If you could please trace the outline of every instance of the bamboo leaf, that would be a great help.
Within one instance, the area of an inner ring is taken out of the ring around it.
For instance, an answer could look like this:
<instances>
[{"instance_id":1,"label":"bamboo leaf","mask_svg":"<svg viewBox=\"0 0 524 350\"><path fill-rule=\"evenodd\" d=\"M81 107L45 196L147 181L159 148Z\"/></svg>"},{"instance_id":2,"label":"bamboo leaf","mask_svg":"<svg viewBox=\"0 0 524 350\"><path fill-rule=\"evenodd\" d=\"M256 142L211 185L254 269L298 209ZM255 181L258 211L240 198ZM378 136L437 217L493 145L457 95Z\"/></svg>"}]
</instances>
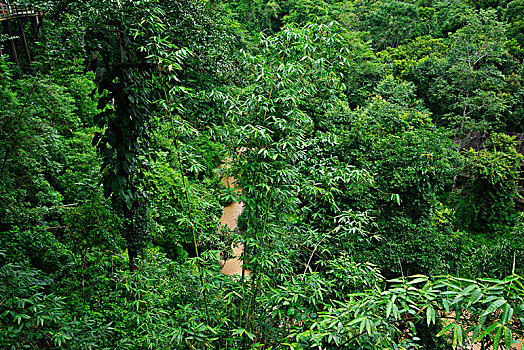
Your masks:
<instances>
[{"instance_id":1,"label":"bamboo leaf","mask_svg":"<svg viewBox=\"0 0 524 350\"><path fill-rule=\"evenodd\" d=\"M482 315L488 315L495 311L496 310L501 306L507 302L503 299L498 299L490 305L487 309Z\"/></svg>"},{"instance_id":2,"label":"bamboo leaf","mask_svg":"<svg viewBox=\"0 0 524 350\"><path fill-rule=\"evenodd\" d=\"M386 311L386 318L389 318L391 312L393 307L393 302L391 299L388 303Z\"/></svg>"},{"instance_id":3,"label":"bamboo leaf","mask_svg":"<svg viewBox=\"0 0 524 350\"><path fill-rule=\"evenodd\" d=\"M443 299L443 301L442 302L447 314L451 313L450 312L450 305L448 300L447 299Z\"/></svg>"},{"instance_id":4,"label":"bamboo leaf","mask_svg":"<svg viewBox=\"0 0 524 350\"><path fill-rule=\"evenodd\" d=\"M512 348L513 341L512 332L510 328L506 327L504 329L504 344L507 350Z\"/></svg>"},{"instance_id":5,"label":"bamboo leaf","mask_svg":"<svg viewBox=\"0 0 524 350\"><path fill-rule=\"evenodd\" d=\"M363 321L366 318L364 317L359 317L355 319L348 323L350 324L347 325L351 326L358 323Z\"/></svg>"},{"instance_id":6,"label":"bamboo leaf","mask_svg":"<svg viewBox=\"0 0 524 350\"><path fill-rule=\"evenodd\" d=\"M455 349L457 348L458 338L458 325L454 324L452 325L454 326L453 339L452 348Z\"/></svg>"},{"instance_id":7,"label":"bamboo leaf","mask_svg":"<svg viewBox=\"0 0 524 350\"><path fill-rule=\"evenodd\" d=\"M439 332L439 333L435 336L440 337L445 334L453 328L454 324L455 323L452 323L448 325Z\"/></svg>"},{"instance_id":8,"label":"bamboo leaf","mask_svg":"<svg viewBox=\"0 0 524 350\"><path fill-rule=\"evenodd\" d=\"M418 278L417 278L407 283L408 284L415 284L423 282L426 282L427 281L427 277L420 277Z\"/></svg>"},{"instance_id":9,"label":"bamboo leaf","mask_svg":"<svg viewBox=\"0 0 524 350\"><path fill-rule=\"evenodd\" d=\"M400 313L398 308L396 304L393 304L393 314L396 320L400 319Z\"/></svg>"},{"instance_id":10,"label":"bamboo leaf","mask_svg":"<svg viewBox=\"0 0 524 350\"><path fill-rule=\"evenodd\" d=\"M494 330L499 324L497 323L495 323L479 334L479 336L473 340L473 343L475 343L479 341L483 338L488 334Z\"/></svg>"},{"instance_id":11,"label":"bamboo leaf","mask_svg":"<svg viewBox=\"0 0 524 350\"><path fill-rule=\"evenodd\" d=\"M426 310L426 316L427 324L428 326L432 323L430 322L434 322L435 318L435 311L432 306L428 306L428 307Z\"/></svg>"},{"instance_id":12,"label":"bamboo leaf","mask_svg":"<svg viewBox=\"0 0 524 350\"><path fill-rule=\"evenodd\" d=\"M500 342L502 335L503 329L504 329L501 325L498 329L497 333L495 334L493 346L493 350L498 350L499 346L500 346Z\"/></svg>"},{"instance_id":13,"label":"bamboo leaf","mask_svg":"<svg viewBox=\"0 0 524 350\"><path fill-rule=\"evenodd\" d=\"M458 331L458 343L461 348L463 347L463 329L461 325L457 325Z\"/></svg>"},{"instance_id":14,"label":"bamboo leaf","mask_svg":"<svg viewBox=\"0 0 524 350\"><path fill-rule=\"evenodd\" d=\"M360 326L359 333L363 333L364 330L366 326L366 323L367 319L365 318L363 318L361 324L360 322Z\"/></svg>"},{"instance_id":15,"label":"bamboo leaf","mask_svg":"<svg viewBox=\"0 0 524 350\"><path fill-rule=\"evenodd\" d=\"M504 311L502 317L502 324L506 324L509 323L513 315L513 308L508 304L506 304L502 307Z\"/></svg>"},{"instance_id":16,"label":"bamboo leaf","mask_svg":"<svg viewBox=\"0 0 524 350\"><path fill-rule=\"evenodd\" d=\"M465 288L461 293L462 295L466 295L470 293L472 291L477 288L478 289L477 285L475 284L471 284Z\"/></svg>"}]
</instances>

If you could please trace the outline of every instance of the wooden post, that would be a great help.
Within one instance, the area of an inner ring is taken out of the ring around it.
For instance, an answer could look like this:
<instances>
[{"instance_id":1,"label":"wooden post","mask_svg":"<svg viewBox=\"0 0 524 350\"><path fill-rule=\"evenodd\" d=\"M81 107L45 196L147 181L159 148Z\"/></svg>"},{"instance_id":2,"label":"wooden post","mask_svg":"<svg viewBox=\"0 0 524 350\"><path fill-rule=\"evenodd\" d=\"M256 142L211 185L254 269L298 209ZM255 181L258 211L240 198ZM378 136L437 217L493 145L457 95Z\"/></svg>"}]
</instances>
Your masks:
<instances>
[{"instance_id":1,"label":"wooden post","mask_svg":"<svg viewBox=\"0 0 524 350\"><path fill-rule=\"evenodd\" d=\"M27 42L25 34L23 25L21 20L19 18L17 21L18 23L20 34L23 40L24 47L27 57L29 66L31 67L32 63L30 53Z\"/></svg>"},{"instance_id":2,"label":"wooden post","mask_svg":"<svg viewBox=\"0 0 524 350\"><path fill-rule=\"evenodd\" d=\"M31 17L30 16L31 22L33 35L36 36L38 31L38 27L37 22L38 15L36 15Z\"/></svg>"},{"instance_id":3,"label":"wooden post","mask_svg":"<svg viewBox=\"0 0 524 350\"><path fill-rule=\"evenodd\" d=\"M12 34L11 29L9 25L8 21L4 21L4 26L9 36L9 40L10 44L11 52L12 57L16 65L20 68L19 59L18 61L18 56L14 42L12 38Z\"/></svg>"},{"instance_id":4,"label":"wooden post","mask_svg":"<svg viewBox=\"0 0 524 350\"><path fill-rule=\"evenodd\" d=\"M39 31L42 23L42 19L41 14L39 11L34 18L35 22L35 36Z\"/></svg>"}]
</instances>

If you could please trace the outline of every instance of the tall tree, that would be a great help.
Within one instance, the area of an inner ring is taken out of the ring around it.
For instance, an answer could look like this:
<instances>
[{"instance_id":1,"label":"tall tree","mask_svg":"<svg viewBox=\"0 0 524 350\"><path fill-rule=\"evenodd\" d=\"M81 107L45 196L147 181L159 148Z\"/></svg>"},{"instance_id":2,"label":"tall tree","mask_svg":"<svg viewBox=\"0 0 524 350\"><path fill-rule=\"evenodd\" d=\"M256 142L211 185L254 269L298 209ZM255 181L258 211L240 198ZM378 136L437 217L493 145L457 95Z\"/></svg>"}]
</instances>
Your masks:
<instances>
[{"instance_id":1,"label":"tall tree","mask_svg":"<svg viewBox=\"0 0 524 350\"><path fill-rule=\"evenodd\" d=\"M135 259L140 249L149 240L147 192L144 186L144 173L148 167L149 150L151 141L151 133L158 108L157 100L161 98L161 87L158 81L164 67L172 76L172 71L179 69L181 54L174 45L168 45L162 59L152 54L152 49L157 53L162 50L157 48L170 43L166 41L169 17L165 16L164 8L179 5L174 2L160 2L147 0L139 2L109 2L105 1L85 2L80 1L68 2L67 7L59 5L55 10L66 16L75 15L85 30L84 42L86 54L90 59L88 66L97 72L98 89L102 97L99 101L99 108L102 112L95 118L96 123L103 131L95 135L93 142L103 160L102 167L104 192L107 197L111 197L114 206L125 220L124 234L127 242L130 270L135 269Z\"/></svg>"}]
</instances>

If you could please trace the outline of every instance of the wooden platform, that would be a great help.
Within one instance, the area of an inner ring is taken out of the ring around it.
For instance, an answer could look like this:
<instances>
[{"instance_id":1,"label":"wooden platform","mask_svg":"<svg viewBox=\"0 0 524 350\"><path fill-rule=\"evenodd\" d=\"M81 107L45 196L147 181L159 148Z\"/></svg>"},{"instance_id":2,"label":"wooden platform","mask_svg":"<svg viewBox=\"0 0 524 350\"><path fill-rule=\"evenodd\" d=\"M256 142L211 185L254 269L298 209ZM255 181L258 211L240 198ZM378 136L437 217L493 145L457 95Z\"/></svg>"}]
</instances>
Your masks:
<instances>
[{"instance_id":1,"label":"wooden platform","mask_svg":"<svg viewBox=\"0 0 524 350\"><path fill-rule=\"evenodd\" d=\"M32 61L26 34L27 29L33 32L33 37L36 37L42 23L42 19L44 15L44 11L36 9L29 5L15 5L2 3L2 1L8 1L6 0L0 0L0 19L3 29L3 33L7 34L9 44L8 48L12 60L20 69L20 56L18 55L16 42L21 41L24 50L26 54L27 64L25 68L30 72L32 71ZM26 25L28 21L30 25Z\"/></svg>"},{"instance_id":2,"label":"wooden platform","mask_svg":"<svg viewBox=\"0 0 524 350\"><path fill-rule=\"evenodd\" d=\"M35 9L29 6L16 5L2 4L0 7L0 21L5 21L18 18L31 17L39 17L43 16L44 12L40 10Z\"/></svg>"}]
</instances>

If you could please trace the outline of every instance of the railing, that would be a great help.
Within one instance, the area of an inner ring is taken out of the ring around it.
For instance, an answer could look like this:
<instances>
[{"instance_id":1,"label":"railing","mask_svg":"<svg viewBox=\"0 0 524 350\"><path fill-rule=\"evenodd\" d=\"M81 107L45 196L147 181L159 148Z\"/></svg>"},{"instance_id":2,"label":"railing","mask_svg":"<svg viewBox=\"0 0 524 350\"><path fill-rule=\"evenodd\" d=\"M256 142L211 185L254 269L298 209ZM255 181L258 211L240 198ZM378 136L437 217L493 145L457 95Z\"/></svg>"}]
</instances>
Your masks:
<instances>
[{"instance_id":1,"label":"railing","mask_svg":"<svg viewBox=\"0 0 524 350\"><path fill-rule=\"evenodd\" d=\"M0 20L2 19L17 18L15 17L33 16L42 15L43 13L42 11L35 9L31 6L6 4L0 3Z\"/></svg>"}]
</instances>

